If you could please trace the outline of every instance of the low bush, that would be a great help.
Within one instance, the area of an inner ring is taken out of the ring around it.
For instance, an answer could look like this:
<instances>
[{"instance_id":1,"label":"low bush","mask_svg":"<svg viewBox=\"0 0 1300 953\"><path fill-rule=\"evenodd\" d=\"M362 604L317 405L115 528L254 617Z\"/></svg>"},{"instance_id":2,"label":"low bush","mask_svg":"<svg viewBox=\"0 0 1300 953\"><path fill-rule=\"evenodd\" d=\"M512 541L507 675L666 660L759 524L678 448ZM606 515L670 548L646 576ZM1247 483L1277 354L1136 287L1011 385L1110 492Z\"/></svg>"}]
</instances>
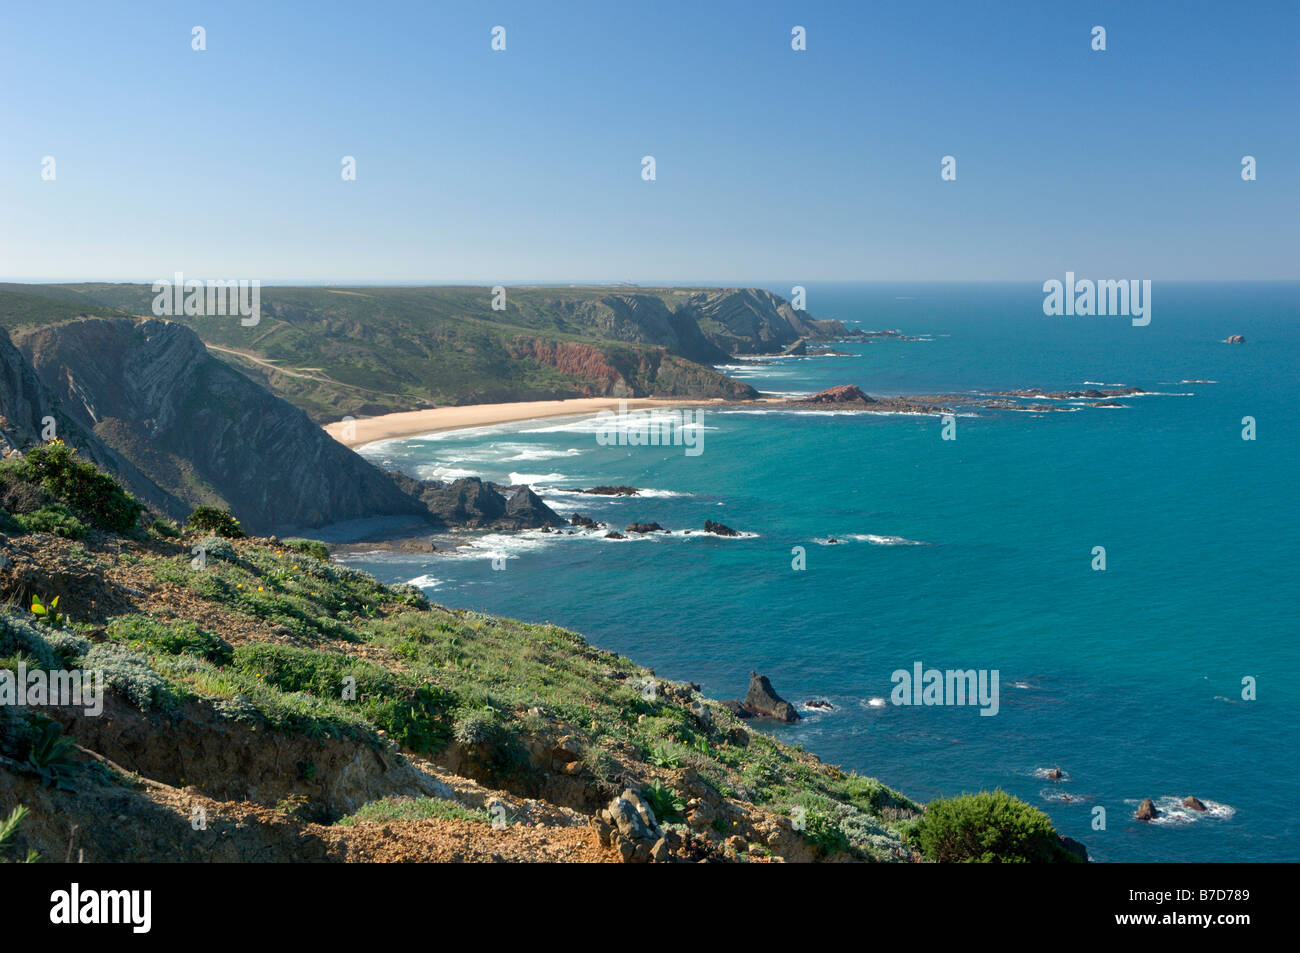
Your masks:
<instances>
[{"instance_id":1,"label":"low bush","mask_svg":"<svg viewBox=\"0 0 1300 953\"><path fill-rule=\"evenodd\" d=\"M144 508L110 476L86 461L79 460L74 449L58 440L27 449L16 472L74 511L79 518L102 530L119 533L130 533L135 529L137 521Z\"/></svg>"},{"instance_id":2,"label":"low bush","mask_svg":"<svg viewBox=\"0 0 1300 953\"><path fill-rule=\"evenodd\" d=\"M1041 811L1001 790L932 800L912 833L925 858L939 862L1019 863L1050 862L1066 862L1077 859L1063 848L1048 816Z\"/></svg>"},{"instance_id":3,"label":"low bush","mask_svg":"<svg viewBox=\"0 0 1300 953\"><path fill-rule=\"evenodd\" d=\"M170 707L177 701L167 682L152 669L144 656L123 646L109 642L93 645L85 656L83 664L87 671L101 670L106 685L126 697L137 707L143 711Z\"/></svg>"},{"instance_id":4,"label":"low bush","mask_svg":"<svg viewBox=\"0 0 1300 953\"><path fill-rule=\"evenodd\" d=\"M187 521L186 526L199 531L208 532L227 539L241 539L247 537L236 518L227 510L212 506L202 505L195 509Z\"/></svg>"},{"instance_id":5,"label":"low bush","mask_svg":"<svg viewBox=\"0 0 1300 953\"><path fill-rule=\"evenodd\" d=\"M286 548L309 555L324 562L328 562L330 555L330 550L326 544L315 540L294 538L284 540L283 544Z\"/></svg>"},{"instance_id":6,"label":"low bush","mask_svg":"<svg viewBox=\"0 0 1300 953\"><path fill-rule=\"evenodd\" d=\"M25 533L48 533L72 540L84 539L88 532L87 526L66 506L60 503L50 503L34 511L18 515L16 521Z\"/></svg>"}]
</instances>

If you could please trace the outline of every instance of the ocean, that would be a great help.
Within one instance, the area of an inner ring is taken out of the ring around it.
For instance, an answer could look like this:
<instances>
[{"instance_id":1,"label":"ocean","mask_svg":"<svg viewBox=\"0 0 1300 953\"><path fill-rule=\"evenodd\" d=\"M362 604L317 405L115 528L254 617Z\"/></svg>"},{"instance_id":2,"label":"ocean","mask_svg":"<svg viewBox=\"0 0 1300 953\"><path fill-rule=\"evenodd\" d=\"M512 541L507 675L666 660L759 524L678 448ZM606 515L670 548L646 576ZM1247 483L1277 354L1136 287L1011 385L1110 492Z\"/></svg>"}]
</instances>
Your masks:
<instances>
[{"instance_id":1,"label":"ocean","mask_svg":"<svg viewBox=\"0 0 1300 953\"><path fill-rule=\"evenodd\" d=\"M387 582L415 580L440 603L565 626L674 680L697 682L713 698L742 697L755 670L795 705L822 698L836 707L763 730L920 799L1000 787L1041 808L1098 861L1300 861L1295 768L1300 700L1296 643L1300 589L1294 557L1300 513L1294 498L1300 401L1300 284L1294 283L1154 283L1150 325L1136 328L1127 317L1047 317L1039 284L805 284L809 311L866 330L892 328L923 339L834 344L848 355L740 361L726 371L764 391L804 395L836 384L856 384L872 396L1135 385L1151 392L1103 409L1056 400L1067 412L980 411L956 419L954 440L942 440L943 421L934 416L707 409L698 456L679 446L601 446L595 417L557 418L372 444L363 454L425 479L474 474L502 483L529 482L554 508L614 524L657 521L675 534L617 541L598 533L485 535L453 554L371 554L348 559ZM925 668L997 672L998 707L892 704L893 672ZM634 498L592 497L570 491L599 484L630 484L646 491ZM1136 804L1149 796L1165 814L1152 824L1134 820ZM699 533L708 518L746 534L726 539ZM1187 794L1207 804L1203 815L1180 808ZM1244 417L1255 419L1255 440L1243 440ZM768 286L788 298L793 283ZM1246 345L1221 343L1240 332Z\"/></svg>"}]
</instances>

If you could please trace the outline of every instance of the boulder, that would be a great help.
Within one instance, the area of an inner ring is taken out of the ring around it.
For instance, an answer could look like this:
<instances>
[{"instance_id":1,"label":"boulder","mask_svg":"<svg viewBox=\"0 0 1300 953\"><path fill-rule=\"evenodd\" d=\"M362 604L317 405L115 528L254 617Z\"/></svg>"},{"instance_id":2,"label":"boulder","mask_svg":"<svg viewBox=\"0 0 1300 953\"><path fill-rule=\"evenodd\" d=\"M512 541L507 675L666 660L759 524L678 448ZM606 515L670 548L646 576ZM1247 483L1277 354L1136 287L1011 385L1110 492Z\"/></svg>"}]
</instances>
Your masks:
<instances>
[{"instance_id":1,"label":"boulder","mask_svg":"<svg viewBox=\"0 0 1300 953\"><path fill-rule=\"evenodd\" d=\"M1153 802L1150 798L1145 798L1136 810L1136 819L1143 821L1150 821L1160 816L1160 812L1156 808Z\"/></svg>"},{"instance_id":2,"label":"boulder","mask_svg":"<svg viewBox=\"0 0 1300 953\"><path fill-rule=\"evenodd\" d=\"M704 531L710 533L721 536L732 537L739 536L739 533L733 529L721 523L710 520L706 520L704 526Z\"/></svg>"},{"instance_id":3,"label":"boulder","mask_svg":"<svg viewBox=\"0 0 1300 953\"><path fill-rule=\"evenodd\" d=\"M655 522L649 523L634 523L627 526L625 532L630 533L644 534L655 532L667 532L661 525Z\"/></svg>"},{"instance_id":4,"label":"boulder","mask_svg":"<svg viewBox=\"0 0 1300 953\"><path fill-rule=\"evenodd\" d=\"M744 719L748 719L755 716L745 705L741 700L735 699L721 701L721 704L737 717Z\"/></svg>"},{"instance_id":5,"label":"boulder","mask_svg":"<svg viewBox=\"0 0 1300 953\"><path fill-rule=\"evenodd\" d=\"M1205 805L1201 800L1194 796L1189 795L1183 802L1184 807L1199 812L1205 812L1207 809Z\"/></svg>"},{"instance_id":6,"label":"boulder","mask_svg":"<svg viewBox=\"0 0 1300 953\"><path fill-rule=\"evenodd\" d=\"M549 508L541 498L527 485L516 486L506 506L506 518L515 522L522 528L563 525L563 520Z\"/></svg>"},{"instance_id":7,"label":"boulder","mask_svg":"<svg viewBox=\"0 0 1300 953\"><path fill-rule=\"evenodd\" d=\"M788 722L798 721L801 717L792 705L776 694L768 678L755 672L751 672L749 688L744 703L746 708L756 715Z\"/></svg>"}]
</instances>

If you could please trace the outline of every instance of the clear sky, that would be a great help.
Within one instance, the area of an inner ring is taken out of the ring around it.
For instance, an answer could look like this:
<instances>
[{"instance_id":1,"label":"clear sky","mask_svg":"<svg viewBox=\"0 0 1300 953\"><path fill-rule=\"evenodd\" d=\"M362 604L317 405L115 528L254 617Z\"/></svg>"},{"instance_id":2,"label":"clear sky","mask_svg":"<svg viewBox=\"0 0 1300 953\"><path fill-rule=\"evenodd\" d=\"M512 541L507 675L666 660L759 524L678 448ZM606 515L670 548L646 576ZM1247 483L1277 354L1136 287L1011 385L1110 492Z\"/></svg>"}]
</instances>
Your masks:
<instances>
[{"instance_id":1,"label":"clear sky","mask_svg":"<svg viewBox=\"0 0 1300 953\"><path fill-rule=\"evenodd\" d=\"M0 4L0 278L146 280L172 275L348 282L604 281L734 283L780 280L1043 280L1053 277L1236 279L1300 277L1300 2L920 2L402 2L96 2ZM1258 181L1241 180L1242 156L1256 156ZM942 156L956 157L957 181L940 180ZM1106 27L1107 51L1091 50L1093 25ZM793 26L807 28L807 51L791 50ZM490 30L506 27L506 51L492 52ZM657 181L642 180L642 156L655 156ZM356 157L356 181L341 179L342 156ZM206 28L206 51L191 49L193 26ZM42 180L43 157L55 157L55 180Z\"/></svg>"}]
</instances>

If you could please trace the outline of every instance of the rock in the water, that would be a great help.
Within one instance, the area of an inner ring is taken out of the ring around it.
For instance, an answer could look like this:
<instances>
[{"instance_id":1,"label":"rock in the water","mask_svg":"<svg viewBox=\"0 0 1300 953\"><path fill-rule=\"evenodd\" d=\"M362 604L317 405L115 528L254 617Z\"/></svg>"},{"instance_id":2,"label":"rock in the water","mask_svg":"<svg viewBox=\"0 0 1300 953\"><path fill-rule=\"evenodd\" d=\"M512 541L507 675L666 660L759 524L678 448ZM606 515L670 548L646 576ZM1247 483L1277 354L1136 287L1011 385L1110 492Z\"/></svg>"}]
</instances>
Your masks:
<instances>
[{"instance_id":1,"label":"rock in the water","mask_svg":"<svg viewBox=\"0 0 1300 953\"><path fill-rule=\"evenodd\" d=\"M1232 334L1223 343L1238 344L1242 344L1246 343L1246 338L1240 334Z\"/></svg>"},{"instance_id":2,"label":"rock in the water","mask_svg":"<svg viewBox=\"0 0 1300 953\"><path fill-rule=\"evenodd\" d=\"M1153 801L1149 798L1145 798L1136 810L1136 819L1143 821L1150 821L1160 816L1160 812L1156 808Z\"/></svg>"},{"instance_id":3,"label":"rock in the water","mask_svg":"<svg viewBox=\"0 0 1300 953\"><path fill-rule=\"evenodd\" d=\"M580 514L575 512L570 518L571 525L585 528L594 529L598 528L600 524L593 520Z\"/></svg>"},{"instance_id":4,"label":"rock in the water","mask_svg":"<svg viewBox=\"0 0 1300 953\"><path fill-rule=\"evenodd\" d=\"M755 714L764 717L769 717L788 722L796 721L801 717L793 706L776 694L768 678L755 672L751 672L751 680L745 700L745 707Z\"/></svg>"},{"instance_id":5,"label":"rock in the water","mask_svg":"<svg viewBox=\"0 0 1300 953\"><path fill-rule=\"evenodd\" d=\"M1047 771L1046 777L1051 780L1062 780L1063 776L1062 770L1058 767L1055 767Z\"/></svg>"},{"instance_id":6,"label":"rock in the water","mask_svg":"<svg viewBox=\"0 0 1300 953\"><path fill-rule=\"evenodd\" d=\"M737 699L731 699L720 702L723 706L736 716L743 719L748 719L754 717L754 713L749 710L741 700Z\"/></svg>"},{"instance_id":7,"label":"rock in the water","mask_svg":"<svg viewBox=\"0 0 1300 953\"><path fill-rule=\"evenodd\" d=\"M642 534L656 532L667 532L661 525L655 522L649 523L635 523L631 524L626 527L626 532Z\"/></svg>"},{"instance_id":8,"label":"rock in the water","mask_svg":"<svg viewBox=\"0 0 1300 953\"><path fill-rule=\"evenodd\" d=\"M611 486L607 485L601 485L585 490L579 490L578 492L595 495L618 496L634 496L639 494L639 490L633 487L624 485Z\"/></svg>"},{"instance_id":9,"label":"rock in the water","mask_svg":"<svg viewBox=\"0 0 1300 953\"><path fill-rule=\"evenodd\" d=\"M1183 802L1184 807L1199 812L1205 812L1207 809L1205 805L1201 800L1194 796L1189 795Z\"/></svg>"},{"instance_id":10,"label":"rock in the water","mask_svg":"<svg viewBox=\"0 0 1300 953\"><path fill-rule=\"evenodd\" d=\"M722 536L734 537L740 535L737 531L721 523L710 520L706 520L704 526L704 531L710 533Z\"/></svg>"},{"instance_id":11,"label":"rock in the water","mask_svg":"<svg viewBox=\"0 0 1300 953\"><path fill-rule=\"evenodd\" d=\"M802 402L824 404L831 403L835 404L854 403L862 404L875 403L874 399L863 392L855 385L838 385L824 390L808 397L802 398Z\"/></svg>"},{"instance_id":12,"label":"rock in the water","mask_svg":"<svg viewBox=\"0 0 1300 953\"><path fill-rule=\"evenodd\" d=\"M823 710L827 711L834 710L834 706L829 701L823 700L809 700L805 702L805 707L816 710Z\"/></svg>"},{"instance_id":13,"label":"rock in the water","mask_svg":"<svg viewBox=\"0 0 1300 953\"><path fill-rule=\"evenodd\" d=\"M612 539L619 540L626 539L625 535L616 531L610 530L605 536L606 539Z\"/></svg>"}]
</instances>

